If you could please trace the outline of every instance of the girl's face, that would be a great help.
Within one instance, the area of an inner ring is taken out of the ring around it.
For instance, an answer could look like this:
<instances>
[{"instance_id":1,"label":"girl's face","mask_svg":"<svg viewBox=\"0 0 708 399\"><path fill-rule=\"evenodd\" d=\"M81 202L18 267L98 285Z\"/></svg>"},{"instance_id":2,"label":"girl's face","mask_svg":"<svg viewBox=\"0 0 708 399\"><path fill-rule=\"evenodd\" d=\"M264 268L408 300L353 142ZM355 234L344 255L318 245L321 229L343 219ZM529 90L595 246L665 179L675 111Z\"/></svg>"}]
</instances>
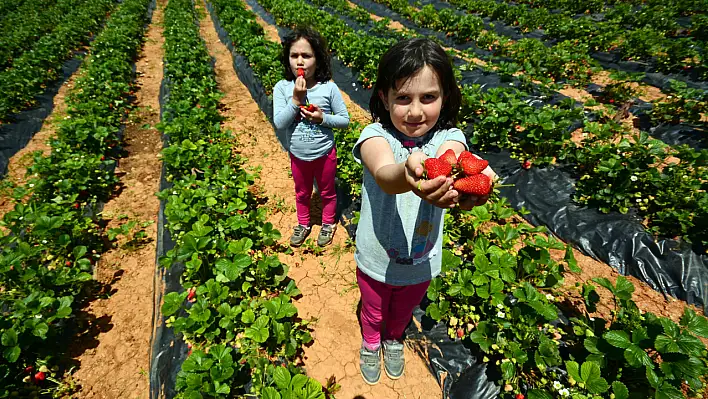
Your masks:
<instances>
[{"instance_id":1,"label":"girl's face","mask_svg":"<svg viewBox=\"0 0 708 399\"><path fill-rule=\"evenodd\" d=\"M302 68L305 72L305 76L306 80L310 80L315 75L316 67L316 58L313 50L309 42L305 38L300 38L292 44L290 49L289 62L292 73L297 77L297 69Z\"/></svg>"},{"instance_id":2,"label":"girl's face","mask_svg":"<svg viewBox=\"0 0 708 399\"><path fill-rule=\"evenodd\" d=\"M409 137L421 137L434 127L439 118L443 102L442 88L437 75L432 68L427 65L414 75L396 82L397 90L392 87L386 95L380 90L379 95L389 113L393 124L397 130Z\"/></svg>"}]
</instances>

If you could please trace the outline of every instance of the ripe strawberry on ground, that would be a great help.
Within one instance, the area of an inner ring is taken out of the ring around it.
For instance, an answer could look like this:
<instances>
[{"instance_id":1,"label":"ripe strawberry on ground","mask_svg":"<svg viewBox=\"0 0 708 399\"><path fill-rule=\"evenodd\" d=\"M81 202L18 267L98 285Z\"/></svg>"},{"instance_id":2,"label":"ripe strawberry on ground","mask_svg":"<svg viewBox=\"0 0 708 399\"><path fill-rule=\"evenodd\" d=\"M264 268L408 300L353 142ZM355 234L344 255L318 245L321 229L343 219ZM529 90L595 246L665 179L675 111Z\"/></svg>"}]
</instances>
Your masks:
<instances>
[{"instance_id":1,"label":"ripe strawberry on ground","mask_svg":"<svg viewBox=\"0 0 708 399\"><path fill-rule=\"evenodd\" d=\"M531 165L531 161L527 160L525 160L522 164L522 168L527 170L530 169Z\"/></svg>"},{"instance_id":2,"label":"ripe strawberry on ground","mask_svg":"<svg viewBox=\"0 0 708 399\"><path fill-rule=\"evenodd\" d=\"M465 334L463 329L459 328L457 330L457 335L459 338L463 338Z\"/></svg>"},{"instance_id":3,"label":"ripe strawberry on ground","mask_svg":"<svg viewBox=\"0 0 708 399\"><path fill-rule=\"evenodd\" d=\"M449 176L452 171L452 166L448 162L438 158L429 158L424 161L424 165L427 179L431 180L439 176Z\"/></svg>"},{"instance_id":4,"label":"ripe strawberry on ground","mask_svg":"<svg viewBox=\"0 0 708 399\"><path fill-rule=\"evenodd\" d=\"M458 162L464 173L468 176L479 174L489 165L488 161L480 159L474 156L468 152L469 155L464 155L463 157L464 151L460 156Z\"/></svg>"},{"instance_id":5,"label":"ripe strawberry on ground","mask_svg":"<svg viewBox=\"0 0 708 399\"><path fill-rule=\"evenodd\" d=\"M453 167L456 167L458 163L454 150L450 149L449 149L438 158L447 162Z\"/></svg>"},{"instance_id":6,"label":"ripe strawberry on ground","mask_svg":"<svg viewBox=\"0 0 708 399\"><path fill-rule=\"evenodd\" d=\"M523 394L519 393L520 394L516 394L515 399L525 399L525 396Z\"/></svg>"},{"instance_id":7,"label":"ripe strawberry on ground","mask_svg":"<svg viewBox=\"0 0 708 399\"><path fill-rule=\"evenodd\" d=\"M466 194L470 194L478 196L484 196L489 194L491 189L491 181L489 177L483 174L479 174L471 176L467 176L457 180L453 184L454 189Z\"/></svg>"}]
</instances>

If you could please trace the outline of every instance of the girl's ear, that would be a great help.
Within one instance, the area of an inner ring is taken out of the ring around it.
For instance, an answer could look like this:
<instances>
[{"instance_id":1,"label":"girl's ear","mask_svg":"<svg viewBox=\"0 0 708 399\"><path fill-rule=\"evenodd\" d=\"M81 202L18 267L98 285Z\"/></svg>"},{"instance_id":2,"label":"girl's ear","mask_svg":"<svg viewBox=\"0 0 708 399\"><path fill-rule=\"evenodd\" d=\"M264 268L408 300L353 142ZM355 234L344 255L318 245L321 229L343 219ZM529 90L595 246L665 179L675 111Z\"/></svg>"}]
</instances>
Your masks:
<instances>
[{"instance_id":1,"label":"girl's ear","mask_svg":"<svg viewBox=\"0 0 708 399\"><path fill-rule=\"evenodd\" d=\"M384 93L383 90L378 90L378 95L386 110L389 111L388 100L387 102L387 97Z\"/></svg>"}]
</instances>

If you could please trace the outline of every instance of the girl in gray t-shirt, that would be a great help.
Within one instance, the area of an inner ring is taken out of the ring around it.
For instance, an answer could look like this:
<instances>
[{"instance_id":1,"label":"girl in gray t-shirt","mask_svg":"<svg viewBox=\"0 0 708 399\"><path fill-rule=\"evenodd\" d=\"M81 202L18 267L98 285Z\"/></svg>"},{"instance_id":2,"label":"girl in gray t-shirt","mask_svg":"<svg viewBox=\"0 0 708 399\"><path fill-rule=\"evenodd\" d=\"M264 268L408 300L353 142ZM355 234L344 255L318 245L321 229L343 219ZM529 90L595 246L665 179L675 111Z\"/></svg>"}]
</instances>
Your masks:
<instances>
[{"instance_id":1,"label":"girl in gray t-shirt","mask_svg":"<svg viewBox=\"0 0 708 399\"><path fill-rule=\"evenodd\" d=\"M449 58L439 45L428 39L409 39L395 45L381 57L376 83L370 102L370 111L375 122L364 129L353 151L354 158L364 165L362 204L356 238L357 279L361 294L361 318L363 341L360 353L360 371L366 383L375 385L380 379L380 347L383 346L385 372L392 379L400 378L404 369L403 346L400 341L414 309L421 301L431 280L440 273L442 254L442 235L445 210L456 205L468 209L485 202L487 198L463 197L452 186L452 178L442 176L431 180L422 180L422 162L429 157L437 157L450 148L458 155L467 148L465 136L455 126L461 99ZM493 176L491 169L487 168L483 173Z\"/></svg>"}]
</instances>

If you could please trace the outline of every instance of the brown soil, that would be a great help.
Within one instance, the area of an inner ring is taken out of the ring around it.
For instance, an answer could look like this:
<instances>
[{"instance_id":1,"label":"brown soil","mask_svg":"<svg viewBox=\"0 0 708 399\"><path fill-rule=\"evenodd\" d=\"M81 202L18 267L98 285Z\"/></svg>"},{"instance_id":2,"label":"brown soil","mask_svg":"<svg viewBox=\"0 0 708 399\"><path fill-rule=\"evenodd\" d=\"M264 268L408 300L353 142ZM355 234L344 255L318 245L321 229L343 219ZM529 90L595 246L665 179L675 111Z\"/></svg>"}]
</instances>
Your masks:
<instances>
[{"instance_id":1,"label":"brown soil","mask_svg":"<svg viewBox=\"0 0 708 399\"><path fill-rule=\"evenodd\" d=\"M335 376L342 389L337 394L338 399L369 398L431 398L440 396L440 388L423 360L410 350L405 351L408 358L406 375L395 383L385 378L375 387L367 386L358 374L358 350L362 342L356 312L359 295L355 282L353 252L344 244L348 236L341 225L334 242L323 255L315 256L303 246L290 255L280 254L281 260L290 266L290 276L295 279L303 294L296 304L301 318L316 318L313 328L314 343L304 350L304 365L308 374L323 383L331 376ZM206 19L202 19L202 33L210 52L216 58L216 72L220 90L225 94L224 105L225 127L233 131L242 146L238 151L249 159L248 166L261 169L259 183L269 200L266 205L272 212L269 219L283 234L281 243L287 245L292 228L296 223L293 180L289 177L289 156L280 149L272 127L235 74L228 49L220 43L212 24ZM356 120L367 122L366 113L348 102L348 108ZM313 224L319 224L320 212L313 208ZM312 240L320 230L314 226Z\"/></svg>"},{"instance_id":2,"label":"brown soil","mask_svg":"<svg viewBox=\"0 0 708 399\"><path fill-rule=\"evenodd\" d=\"M84 311L90 329L101 331L92 340L78 339L78 345L69 349L80 366L72 378L82 387L77 398L149 398L149 343L152 330L153 294L153 276L155 269L156 233L159 202L155 195L158 190L161 168L158 156L162 148L161 134L153 127L159 120L159 90L162 79L162 10L166 1L159 0L147 33L142 56L136 63L137 76L136 103L138 108L131 113L124 135L124 148L127 155L119 160L118 171L122 175L120 192L105 204L103 215L111 229L130 221L148 224L144 229L148 237L132 244L127 237L119 237L115 247L103 255L95 270L95 277L101 283L110 285L111 289L106 297L93 301Z\"/></svg>"}]
</instances>

